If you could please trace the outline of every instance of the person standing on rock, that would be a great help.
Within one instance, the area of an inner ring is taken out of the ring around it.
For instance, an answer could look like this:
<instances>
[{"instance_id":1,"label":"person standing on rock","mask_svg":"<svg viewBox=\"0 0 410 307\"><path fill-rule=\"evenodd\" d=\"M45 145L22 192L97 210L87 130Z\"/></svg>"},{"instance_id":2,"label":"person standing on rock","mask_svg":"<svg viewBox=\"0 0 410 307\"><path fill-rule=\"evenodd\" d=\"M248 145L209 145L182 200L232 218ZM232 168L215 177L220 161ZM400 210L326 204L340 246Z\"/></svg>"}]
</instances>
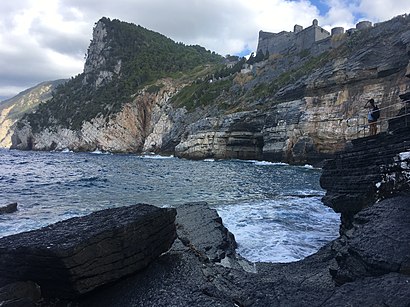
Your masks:
<instances>
[{"instance_id":1,"label":"person standing on rock","mask_svg":"<svg viewBox=\"0 0 410 307\"><path fill-rule=\"evenodd\" d=\"M375 105L375 103L374 99L370 99L366 104L366 105L369 104L368 121L370 129L370 134L371 136L377 134L377 120L379 119L380 115L380 111L377 105Z\"/></svg>"}]
</instances>

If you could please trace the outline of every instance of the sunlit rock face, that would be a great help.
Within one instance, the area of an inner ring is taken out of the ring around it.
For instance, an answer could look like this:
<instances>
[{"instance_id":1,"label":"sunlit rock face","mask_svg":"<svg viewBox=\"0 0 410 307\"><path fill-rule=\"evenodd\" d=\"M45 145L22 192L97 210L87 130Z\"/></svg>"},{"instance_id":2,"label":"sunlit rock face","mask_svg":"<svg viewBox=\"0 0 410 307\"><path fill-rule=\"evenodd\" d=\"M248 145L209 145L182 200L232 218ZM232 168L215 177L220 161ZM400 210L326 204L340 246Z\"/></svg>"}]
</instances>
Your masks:
<instances>
[{"instance_id":1,"label":"sunlit rock face","mask_svg":"<svg viewBox=\"0 0 410 307\"><path fill-rule=\"evenodd\" d=\"M153 84L159 88L152 92L147 86L132 95L132 99L113 114L97 116L82 123L80 128L70 129L57 122L36 131L29 123L21 123L15 130L12 148L43 150L57 149L86 150L104 150L116 152L149 152L174 154L180 157L192 159L214 158L219 159L260 159L300 164L308 163L318 164L338 151L343 150L350 141L368 135L366 102L372 97L382 110L379 122L379 131L386 131L388 118L395 116L402 106L399 95L408 90L410 86L407 80L410 43L410 17L400 16L387 22L349 34L341 45L316 57L304 58L300 54L284 55L274 55L232 76L232 85L218 96L193 108L173 102L183 89L201 80L197 79L180 79L164 78ZM112 50L106 47L106 32L103 23L95 26L93 39L85 66L83 82L100 87L121 75L121 70L124 65L121 61L108 61ZM262 99L255 90L259 87L272 91ZM215 87L219 81L215 79Z\"/></svg>"},{"instance_id":2,"label":"sunlit rock face","mask_svg":"<svg viewBox=\"0 0 410 307\"><path fill-rule=\"evenodd\" d=\"M12 145L11 138L13 131L14 125L25 113L33 111L39 104L50 99L55 88L60 84L64 83L67 80L55 80L57 81L44 82L22 92L14 97L4 101L0 102L0 147L8 148Z\"/></svg>"},{"instance_id":3,"label":"sunlit rock face","mask_svg":"<svg viewBox=\"0 0 410 307\"><path fill-rule=\"evenodd\" d=\"M150 149L163 145L162 137L166 137L173 124L171 121L165 122L160 130L157 121L161 121L161 115L156 118L155 114L161 111L156 110L159 106L164 105L171 96L177 91L177 87L171 82L166 82L166 80L162 80L162 88L156 93L151 93L142 91L136 95L132 102L128 103L123 106L122 110L113 116L107 117L100 116L82 124L81 130L78 131L59 126L37 132L33 132L29 124L15 131L13 147L20 149L45 150L62 150L67 149L75 151L92 151L97 150L113 152L141 152L144 148L144 143L150 142ZM150 140L156 140L155 146Z\"/></svg>"}]
</instances>

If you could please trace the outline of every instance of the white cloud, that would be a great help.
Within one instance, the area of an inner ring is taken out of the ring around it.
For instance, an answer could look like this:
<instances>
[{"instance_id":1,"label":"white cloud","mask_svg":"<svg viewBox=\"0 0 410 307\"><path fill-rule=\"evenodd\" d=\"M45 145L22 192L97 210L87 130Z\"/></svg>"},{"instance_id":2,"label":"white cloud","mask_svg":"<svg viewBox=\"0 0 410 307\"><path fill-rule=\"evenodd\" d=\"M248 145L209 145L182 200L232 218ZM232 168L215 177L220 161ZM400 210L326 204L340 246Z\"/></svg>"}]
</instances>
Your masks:
<instances>
[{"instance_id":1,"label":"white cloud","mask_svg":"<svg viewBox=\"0 0 410 307\"><path fill-rule=\"evenodd\" d=\"M9 97L15 96L17 94L27 89L27 87L9 86L0 86L0 93L2 94L0 97L2 97L4 100L8 98Z\"/></svg>"},{"instance_id":2,"label":"white cloud","mask_svg":"<svg viewBox=\"0 0 410 307\"><path fill-rule=\"evenodd\" d=\"M328 28L336 26L351 27L361 18L370 20L374 22L389 19L394 16L410 11L410 0L387 1L383 0L248 0L122 0L113 1L105 0L19 0L19 1L0 1L0 68L0 96L9 96L12 88L27 88L43 81L70 77L82 71L85 53L90 41L94 23L104 16L134 23L161 33L175 40L190 44L198 44L221 54L237 54L246 50L256 50L259 29L274 32L291 31L296 23L305 27L310 26L313 19L319 19L319 24ZM330 9L324 16L319 16L319 11L313 3L325 2Z\"/></svg>"},{"instance_id":3,"label":"white cloud","mask_svg":"<svg viewBox=\"0 0 410 307\"><path fill-rule=\"evenodd\" d=\"M410 0L392 0L388 1L384 0L360 0L356 11L364 16L364 19L369 19L375 22L385 21L390 19L396 16L401 15L405 13L410 13Z\"/></svg>"}]
</instances>

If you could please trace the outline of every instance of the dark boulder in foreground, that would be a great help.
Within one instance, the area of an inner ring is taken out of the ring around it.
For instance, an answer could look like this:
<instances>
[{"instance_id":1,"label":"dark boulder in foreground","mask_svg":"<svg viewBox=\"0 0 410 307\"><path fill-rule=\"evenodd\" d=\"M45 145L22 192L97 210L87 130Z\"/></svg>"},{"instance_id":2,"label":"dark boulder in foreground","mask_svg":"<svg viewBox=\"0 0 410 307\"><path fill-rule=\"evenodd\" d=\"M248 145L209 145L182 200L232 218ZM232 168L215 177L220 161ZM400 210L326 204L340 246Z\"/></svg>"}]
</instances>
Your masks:
<instances>
[{"instance_id":1,"label":"dark boulder in foreground","mask_svg":"<svg viewBox=\"0 0 410 307\"><path fill-rule=\"evenodd\" d=\"M13 203L9 204L5 206L1 206L0 209L0 215L3 214L13 213L17 211L17 203Z\"/></svg>"},{"instance_id":2,"label":"dark boulder in foreground","mask_svg":"<svg viewBox=\"0 0 410 307\"><path fill-rule=\"evenodd\" d=\"M30 280L38 284L44 297L72 298L145 268L148 264L170 248L176 236L175 221L176 209L163 209L143 204L133 206L102 210L86 216L73 218L46 227L41 229L0 238L0 286L10 282Z\"/></svg>"},{"instance_id":3,"label":"dark boulder in foreground","mask_svg":"<svg viewBox=\"0 0 410 307\"><path fill-rule=\"evenodd\" d=\"M36 306L36 302L40 301L41 295L41 291L39 286L33 282L29 281L25 282L22 281L9 284L0 288L0 307L27 307Z\"/></svg>"},{"instance_id":4,"label":"dark boulder in foreground","mask_svg":"<svg viewBox=\"0 0 410 307\"><path fill-rule=\"evenodd\" d=\"M68 300L43 298L40 306L122 306L278 306L410 306L410 284L409 261L410 231L408 215L410 206L410 196L399 196L380 202L356 215L353 222L354 228L348 231L341 237L328 244L316 253L300 261L291 263L249 263L236 254L234 237L224 226L216 211L203 204L194 204L178 207L176 221L177 238L168 252L153 260L145 269L104 287L100 287L73 300ZM30 302L30 297L39 298L36 293L16 291L16 295L12 297L5 287L8 299L15 297L21 302ZM59 271L54 262L49 264L46 274L57 275ZM175 212L167 209L161 216L169 216L173 222ZM151 224L157 222L157 218L151 219L154 214L144 222ZM62 290L68 286L58 279L58 287ZM26 283L28 290L35 289L35 284ZM105 258L93 257L93 261L100 262ZM121 248L126 249L132 244L128 241ZM151 207L136 207L137 212ZM111 260L113 255L109 254L101 256ZM3 261L1 276L6 269ZM138 226L129 230L134 233ZM20 265L20 259L13 264ZM162 209L154 209L155 214ZM136 237L142 238L140 231ZM94 277L104 277L98 273ZM28 265L21 270L28 269Z\"/></svg>"},{"instance_id":5,"label":"dark boulder in foreground","mask_svg":"<svg viewBox=\"0 0 410 307\"><path fill-rule=\"evenodd\" d=\"M109 287L95 291L73 303L80 306L117 306L261 306L410 306L410 276L404 269L409 246L408 240L410 232L407 219L404 215L410 202L410 197L396 197L383 201L365 211L369 221L364 223L364 215L358 215L355 225L362 223L351 237L344 237L344 245L353 248L351 258L359 251L361 255L369 270L364 275L361 266L349 266L349 272L356 277L343 284L337 283L332 274L335 270L341 273L346 267L342 261L342 252L338 248L341 243L340 239L331 242L316 253L300 261L291 263L250 263L235 254L233 237L222 224L216 212L205 205L191 205L177 208L177 231L178 237L170 251L151 263L146 270L122 280ZM381 271L376 264L379 254L380 263L384 263L385 270ZM367 242L360 251L360 239ZM401 270L394 270L397 263L401 263ZM391 256L396 251L396 255Z\"/></svg>"},{"instance_id":6,"label":"dark boulder in foreground","mask_svg":"<svg viewBox=\"0 0 410 307\"><path fill-rule=\"evenodd\" d=\"M410 276L410 197L404 196L399 196L394 198L385 200L368 208L363 210L354 217L353 222L353 228L350 230L333 244L333 248L337 253L338 257L336 258L338 265L332 272L335 280L341 284L366 277L378 276L390 273L401 273Z\"/></svg>"},{"instance_id":7,"label":"dark boulder in foreground","mask_svg":"<svg viewBox=\"0 0 410 307\"><path fill-rule=\"evenodd\" d=\"M224 226L217 212L204 203L188 204L178 207L176 220L178 237L170 251L151 263L146 270L131 276L103 289L97 289L88 295L79 299L74 305L87 306L176 306L232 306L236 302L243 302L249 294L244 290L244 285L247 281L247 274L241 267L235 253L235 242L233 236ZM237 279L238 285L234 282L233 278ZM227 267L233 264L235 268ZM230 271L233 276L228 276ZM242 260L245 266L246 261Z\"/></svg>"}]
</instances>

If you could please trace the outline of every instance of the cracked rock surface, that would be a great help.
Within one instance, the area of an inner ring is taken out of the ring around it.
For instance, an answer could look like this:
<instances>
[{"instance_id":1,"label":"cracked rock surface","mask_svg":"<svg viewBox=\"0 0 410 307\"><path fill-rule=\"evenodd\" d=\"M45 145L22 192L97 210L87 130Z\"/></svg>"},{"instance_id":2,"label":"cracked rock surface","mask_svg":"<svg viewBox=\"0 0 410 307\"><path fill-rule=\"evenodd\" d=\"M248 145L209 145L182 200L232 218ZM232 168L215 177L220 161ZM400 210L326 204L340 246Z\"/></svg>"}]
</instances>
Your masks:
<instances>
[{"instance_id":1,"label":"cracked rock surface","mask_svg":"<svg viewBox=\"0 0 410 307\"><path fill-rule=\"evenodd\" d=\"M410 273L402 268L407 267L410 229L406 216L410 202L410 196L400 196L381 202L358 215L355 221L355 232L349 237L342 237L328 244L316 253L298 262L282 264L264 263L251 264L236 254L232 236L223 225L216 211L203 204L193 204L177 208L177 231L178 237L171 250L152 263L143 272L125 279L109 287L96 291L74 303L83 306L162 306L329 306L408 306L410 302ZM350 261L343 262L341 257L351 257L350 253L346 255L338 248L343 239L348 250L358 249L368 270L363 275L362 266L350 265ZM379 257L394 268L400 263L400 269L380 271L378 267L371 267L371 254L375 260ZM338 284L335 272L347 272L355 277ZM369 235L371 239L362 246L360 241ZM402 256L388 256L401 250Z\"/></svg>"}]
</instances>

